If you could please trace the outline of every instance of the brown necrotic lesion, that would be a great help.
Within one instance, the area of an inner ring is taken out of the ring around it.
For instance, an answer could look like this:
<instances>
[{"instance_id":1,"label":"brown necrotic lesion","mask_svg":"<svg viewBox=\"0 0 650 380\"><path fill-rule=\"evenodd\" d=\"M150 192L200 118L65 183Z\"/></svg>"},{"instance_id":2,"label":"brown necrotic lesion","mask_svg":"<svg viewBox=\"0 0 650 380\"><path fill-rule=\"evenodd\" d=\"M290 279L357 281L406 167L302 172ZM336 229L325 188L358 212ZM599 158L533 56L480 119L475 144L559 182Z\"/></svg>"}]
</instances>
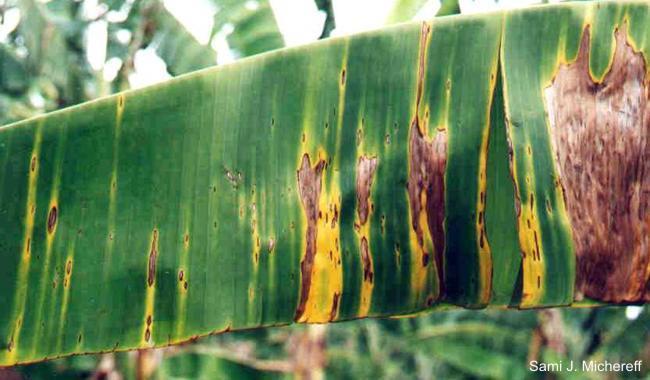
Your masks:
<instances>
[{"instance_id":1,"label":"brown necrotic lesion","mask_svg":"<svg viewBox=\"0 0 650 380\"><path fill-rule=\"evenodd\" d=\"M446 167L447 153L447 137L445 131L437 131L433 139L428 139L421 130L417 116L411 126L409 149L409 162L410 166L408 184L409 201L411 212L411 224L420 246L425 250L424 234L428 233L433 243L436 257L436 264L439 276L442 276L442 257L445 247L444 223L445 211L445 204L444 200L445 186L444 179ZM428 265L430 252L425 252L422 261L423 266ZM424 212L429 230L425 231L427 226L423 226L421 216Z\"/></svg>"},{"instance_id":2,"label":"brown necrotic lesion","mask_svg":"<svg viewBox=\"0 0 650 380\"><path fill-rule=\"evenodd\" d=\"M360 227L364 226L367 224L371 206L370 201L370 196L373 179L377 166L377 157L371 157L361 156L358 161L357 167L356 184L357 206L357 213ZM362 236L360 244L360 249L361 261L363 268L363 281L373 283L374 279L374 271L367 236Z\"/></svg>"},{"instance_id":3,"label":"brown necrotic lesion","mask_svg":"<svg viewBox=\"0 0 650 380\"><path fill-rule=\"evenodd\" d=\"M630 302L650 300L650 157L650 109L646 62L642 54L635 52L627 40L626 26L615 31L616 43L612 65L601 83L592 79L589 69L590 30L585 29L576 61L560 67L551 85L545 92L553 148L565 203L571 223L574 247L577 258L577 278L576 289L579 295L610 302Z\"/></svg>"},{"instance_id":4,"label":"brown necrotic lesion","mask_svg":"<svg viewBox=\"0 0 650 380\"><path fill-rule=\"evenodd\" d=\"M428 109L423 120L420 119L421 105L424 88L426 65L426 55L428 39L432 29L427 23L423 23L420 35L420 40L417 79L415 114L410 124L408 152L409 170L407 187L411 219L411 227L416 237L418 245L422 252L421 263L422 267L428 267L431 262L431 255L435 255L434 259L438 278L443 279L443 257L445 246L444 222L445 216L445 175L447 160L447 135L446 130L436 130L431 138L427 136L428 124ZM428 234L433 248L424 242ZM441 280L439 291L443 291Z\"/></svg>"},{"instance_id":5,"label":"brown necrotic lesion","mask_svg":"<svg viewBox=\"0 0 650 380\"><path fill-rule=\"evenodd\" d=\"M317 251L316 247L318 230L317 225L319 214L319 201L322 185L322 173L327 163L323 160L319 160L313 168L311 165L309 155L304 154L301 162L301 166L297 173L299 195L302 203L303 209L307 219L306 244L306 249L304 257L301 263L301 289L299 302L295 314L294 319L298 321L305 311L311 285L312 278L312 270Z\"/></svg>"},{"instance_id":6,"label":"brown necrotic lesion","mask_svg":"<svg viewBox=\"0 0 650 380\"><path fill-rule=\"evenodd\" d=\"M359 219L359 223L363 226L366 222L369 214L369 204L370 192L373 178L377 164L377 158L373 157L369 158L365 156L361 156L358 161L357 170L356 191L358 208L357 211Z\"/></svg>"}]
</instances>

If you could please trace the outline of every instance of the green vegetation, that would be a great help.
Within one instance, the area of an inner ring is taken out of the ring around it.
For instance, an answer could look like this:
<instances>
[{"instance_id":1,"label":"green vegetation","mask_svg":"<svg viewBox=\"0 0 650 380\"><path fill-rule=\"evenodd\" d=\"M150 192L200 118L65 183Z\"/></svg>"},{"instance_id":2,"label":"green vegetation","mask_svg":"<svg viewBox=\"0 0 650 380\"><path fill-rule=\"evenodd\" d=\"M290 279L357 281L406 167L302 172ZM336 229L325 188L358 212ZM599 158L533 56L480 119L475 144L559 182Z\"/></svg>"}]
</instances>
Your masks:
<instances>
[{"instance_id":1,"label":"green vegetation","mask_svg":"<svg viewBox=\"0 0 650 380\"><path fill-rule=\"evenodd\" d=\"M622 75L626 96L648 83L636 70L618 70L622 58L647 57L649 4L635 1L566 4L488 14L440 18L263 54L232 64L200 71L150 87L84 102L128 87L136 51L148 46L157 52L173 76L213 65L219 52L197 41L158 1L107 2L108 53L123 62L117 76L109 82L86 62L82 35L94 20L80 17L81 3L55 0L45 3L23 0L7 5L21 8L24 20L0 49L0 115L8 122L71 105L80 105L0 127L0 366L31 362L72 354L121 351L172 345L219 332L298 323L406 315L436 308L440 312L413 319L357 321L326 326L296 326L220 335L161 350L74 357L6 370L7 375L86 377L103 371L144 378L282 377L286 376L381 377L536 377L526 369L528 360L648 359L647 310L631 322L624 317L622 308L561 311L461 311L456 308L526 308L641 303L649 299L642 250L630 249L619 256L620 246L607 244L595 259L583 245L576 203L568 203L560 177L571 194L580 194L561 158L567 148L551 125L562 120L564 108L549 108L548 91L563 97L558 72L582 69L582 74L615 88ZM214 0L218 7L212 37L229 25L228 42L237 55L246 56L281 47L282 40L269 5ZM404 1L391 12L390 22L412 18L419 2ZM628 272L586 271L594 259L632 269ZM317 5L327 13L323 37L335 27L332 3L321 0ZM646 230L637 222L635 235L623 237L625 244L638 248ZM457 4L445 3L440 14L457 13ZM127 15L118 21L108 21L112 9ZM611 226L602 220L593 224L604 231ZM125 29L131 32L128 42L118 36ZM625 120L636 120L634 107Z\"/></svg>"}]
</instances>

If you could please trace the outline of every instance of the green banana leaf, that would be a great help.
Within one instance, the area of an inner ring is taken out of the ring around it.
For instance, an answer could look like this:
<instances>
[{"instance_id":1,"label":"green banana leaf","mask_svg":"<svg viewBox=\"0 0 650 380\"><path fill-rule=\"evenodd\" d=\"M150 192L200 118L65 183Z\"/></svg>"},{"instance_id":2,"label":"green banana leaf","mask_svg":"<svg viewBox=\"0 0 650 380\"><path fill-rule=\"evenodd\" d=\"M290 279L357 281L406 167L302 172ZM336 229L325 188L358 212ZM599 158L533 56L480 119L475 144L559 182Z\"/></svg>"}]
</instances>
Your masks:
<instances>
[{"instance_id":1,"label":"green banana leaf","mask_svg":"<svg viewBox=\"0 0 650 380\"><path fill-rule=\"evenodd\" d=\"M156 53L164 60L167 65L167 71L173 75L177 75L182 74L212 66L216 63L217 52L211 46L201 44L184 28L180 22L161 5L156 18L157 23L157 27L160 31L157 33L152 42L156 49Z\"/></svg>"},{"instance_id":2,"label":"green banana leaf","mask_svg":"<svg viewBox=\"0 0 650 380\"><path fill-rule=\"evenodd\" d=\"M305 322L325 322L357 318L405 315L451 304L468 308L497 307L531 308L606 303L645 303L649 297L647 249L643 244L649 223L647 182L642 178L648 153L630 142L629 161L610 135L579 134L580 130L599 130L593 114L608 118L607 128L646 141L648 121L638 114L645 106L650 5L641 1L557 4L483 15L446 17L422 24L408 24L274 52L182 76L159 85L112 96L0 128L0 367L72 354L164 346L223 331ZM595 108L579 108L572 120L564 105L582 97ZM598 170L602 157L587 156L582 145L611 158L604 175ZM582 173L590 174L600 202L586 193Z\"/></svg>"}]
</instances>

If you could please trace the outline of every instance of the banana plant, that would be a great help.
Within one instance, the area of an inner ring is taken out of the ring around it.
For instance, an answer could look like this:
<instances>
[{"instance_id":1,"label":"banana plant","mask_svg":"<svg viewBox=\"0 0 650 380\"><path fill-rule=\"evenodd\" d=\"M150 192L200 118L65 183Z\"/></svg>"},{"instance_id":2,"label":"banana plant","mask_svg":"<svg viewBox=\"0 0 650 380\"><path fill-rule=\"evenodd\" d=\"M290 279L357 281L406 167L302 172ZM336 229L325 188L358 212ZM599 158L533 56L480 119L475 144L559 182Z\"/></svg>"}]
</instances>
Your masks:
<instances>
[{"instance_id":1,"label":"banana plant","mask_svg":"<svg viewBox=\"0 0 650 380\"><path fill-rule=\"evenodd\" d=\"M518 308L643 303L650 299L650 257L647 238L650 221L648 70L650 5L632 0L547 5L488 14L441 17L430 22L403 24L372 32L267 53L222 66L191 73L151 87L126 92L9 125L0 128L0 367L74 354L135 349L170 345L225 331L280 325L403 315L444 308Z\"/></svg>"}]
</instances>

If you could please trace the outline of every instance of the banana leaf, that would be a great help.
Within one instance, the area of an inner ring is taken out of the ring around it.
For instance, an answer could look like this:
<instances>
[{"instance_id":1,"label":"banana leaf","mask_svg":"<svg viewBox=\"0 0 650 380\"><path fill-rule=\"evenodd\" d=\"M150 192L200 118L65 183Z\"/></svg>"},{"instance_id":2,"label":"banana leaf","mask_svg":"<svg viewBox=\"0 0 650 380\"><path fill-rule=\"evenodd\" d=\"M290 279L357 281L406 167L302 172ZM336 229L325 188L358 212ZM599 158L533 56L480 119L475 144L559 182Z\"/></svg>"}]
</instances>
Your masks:
<instances>
[{"instance_id":1,"label":"banana leaf","mask_svg":"<svg viewBox=\"0 0 650 380\"><path fill-rule=\"evenodd\" d=\"M609 1L539 6L490 14L445 17L273 52L185 75L155 86L119 94L0 128L0 367L73 354L165 346L220 332L301 322L326 322L366 317L406 315L437 308L536 307L642 303L650 298L647 234L650 223L650 177L648 173L647 55L650 42L649 5L643 1Z\"/></svg>"}]
</instances>

